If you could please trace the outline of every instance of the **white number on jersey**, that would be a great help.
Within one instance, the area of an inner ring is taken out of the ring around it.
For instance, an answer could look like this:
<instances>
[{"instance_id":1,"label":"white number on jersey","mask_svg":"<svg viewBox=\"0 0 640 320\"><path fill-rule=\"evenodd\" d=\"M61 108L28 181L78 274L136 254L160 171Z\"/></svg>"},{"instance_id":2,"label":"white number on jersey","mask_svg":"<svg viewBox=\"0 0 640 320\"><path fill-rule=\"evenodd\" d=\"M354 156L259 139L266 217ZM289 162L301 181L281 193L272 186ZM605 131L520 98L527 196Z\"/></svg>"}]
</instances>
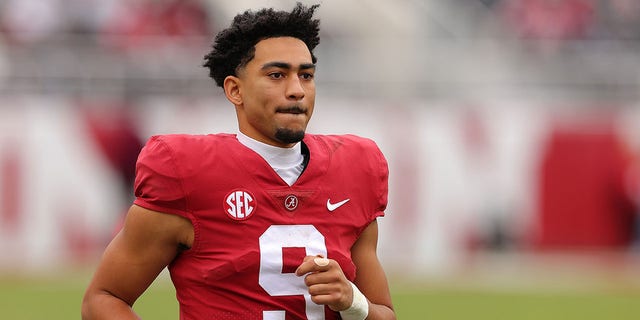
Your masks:
<instances>
[{"instance_id":1,"label":"white number on jersey","mask_svg":"<svg viewBox=\"0 0 640 320\"><path fill-rule=\"evenodd\" d=\"M312 225L275 225L268 228L259 238L260 252L260 265L259 284L271 296L303 295L306 303L306 314L308 320L319 320L324 319L324 306L315 304L311 299L304 281L304 277L299 277L292 273L282 273L283 261L282 248L293 247L304 247L307 255L321 255L327 258L327 251L324 236ZM263 311L263 320L285 320L285 311Z\"/></svg>"}]
</instances>

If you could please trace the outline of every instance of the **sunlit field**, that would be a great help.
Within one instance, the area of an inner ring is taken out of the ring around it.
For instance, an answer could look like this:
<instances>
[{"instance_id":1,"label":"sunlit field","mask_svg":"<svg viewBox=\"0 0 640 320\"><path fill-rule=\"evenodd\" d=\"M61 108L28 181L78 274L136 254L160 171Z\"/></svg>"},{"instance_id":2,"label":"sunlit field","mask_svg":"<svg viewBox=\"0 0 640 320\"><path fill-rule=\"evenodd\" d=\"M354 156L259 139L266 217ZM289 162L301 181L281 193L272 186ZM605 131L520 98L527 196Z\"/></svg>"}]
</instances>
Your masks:
<instances>
[{"instance_id":1,"label":"sunlit field","mask_svg":"<svg viewBox=\"0 0 640 320\"><path fill-rule=\"evenodd\" d=\"M431 280L404 279L391 275L390 280L395 307L399 319L478 320L494 320L498 319L519 320L559 319L564 320L640 319L640 286L635 282L629 282L627 276L618 274L615 270L606 274L574 276L569 267L554 275L544 274L521 274L525 281L515 281L509 277L479 276L473 273L454 278ZM85 273L66 274L56 277L15 277L3 276L0 280L0 319L79 319L81 297L89 277ZM178 308L174 297L175 293L167 277L163 276L139 299L134 308L145 319L178 319ZM505 272L496 268L495 273ZM581 274L577 268L574 273Z\"/></svg>"}]
</instances>

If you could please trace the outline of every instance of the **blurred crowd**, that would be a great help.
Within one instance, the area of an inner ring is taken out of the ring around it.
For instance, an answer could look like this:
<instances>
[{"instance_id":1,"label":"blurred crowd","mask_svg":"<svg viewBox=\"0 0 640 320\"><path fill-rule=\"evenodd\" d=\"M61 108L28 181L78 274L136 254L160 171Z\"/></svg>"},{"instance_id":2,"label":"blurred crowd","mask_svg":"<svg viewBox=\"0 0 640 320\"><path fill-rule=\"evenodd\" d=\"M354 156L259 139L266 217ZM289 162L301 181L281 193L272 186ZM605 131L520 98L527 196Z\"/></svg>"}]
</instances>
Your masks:
<instances>
[{"instance_id":1,"label":"blurred crowd","mask_svg":"<svg viewBox=\"0 0 640 320\"><path fill-rule=\"evenodd\" d=\"M489 2L493 4L500 3L500 10L507 26L518 36L524 39L537 40L544 40L544 42L535 42L539 50L544 52L561 50L564 45L569 44L573 41L588 40L605 40L627 42L636 42L640 40L640 2L633 0L498 0Z\"/></svg>"},{"instance_id":2,"label":"blurred crowd","mask_svg":"<svg viewBox=\"0 0 640 320\"><path fill-rule=\"evenodd\" d=\"M209 46L215 28L212 1L190 0L28 0L5 0L0 3L0 87L4 93L10 94L23 92L48 93L108 92L122 96L128 91L171 91L188 90L187 84L193 82L196 66L202 58L203 49ZM153 90L154 86L162 86L157 90Z\"/></svg>"},{"instance_id":3,"label":"blurred crowd","mask_svg":"<svg viewBox=\"0 0 640 320\"><path fill-rule=\"evenodd\" d=\"M195 73L182 62L193 58L189 49L202 51L211 41L216 29L227 22L236 6L209 0L2 0L0 4L0 63L0 78L22 79L44 77L70 78L81 77L87 82L87 66L76 66L78 51L91 51L86 54L95 56L96 77L121 79L135 77L124 70L118 73L111 69L119 64L128 66L145 65L153 70L138 67L138 78L148 78L193 77ZM472 16L454 15L476 24L468 27L476 30L479 38L501 37L507 35L521 40L530 51L547 55L559 52L578 43L583 47L588 40L606 41L608 46L629 46L632 51L640 37L640 2L632 0L471 0L465 2L426 1L420 4L406 0L398 3L397 8L408 6L409 10L388 13L392 15L408 13L407 21L429 20L433 15L432 10L446 5L451 10L461 11L473 3ZM365 3L344 3L345 8L349 8L351 17L340 20L326 20L341 23L362 23L361 29L367 29L366 13L389 9L379 1ZM27 60L38 61L47 58L67 69L66 73L49 66L41 66L39 71L30 70ZM337 26L324 24L325 41L340 33L348 35L350 26ZM412 30L410 35L417 43L429 30ZM23 89L8 80L7 91ZM261 2L244 1L247 6L264 6ZM166 71L167 59L178 59ZM353 11L363 11L363 16L353 16ZM285 7L287 0L273 3ZM393 20L380 22L388 22L388 28L393 28ZM327 3L326 14L333 13ZM496 28L481 28L490 23ZM466 21L454 21L447 23L462 24ZM64 56L70 57L71 62L62 60ZM125 60L120 56L123 52L128 54ZM446 30L444 36L455 34ZM143 53L135 57L136 50ZM171 89L171 84L161 89Z\"/></svg>"},{"instance_id":4,"label":"blurred crowd","mask_svg":"<svg viewBox=\"0 0 640 320\"><path fill-rule=\"evenodd\" d=\"M640 35L637 30L640 26L640 2L632 0L485 0L489 5L499 7L508 23L519 36L527 38L542 39L602 39L625 40L640 40Z\"/></svg>"},{"instance_id":5,"label":"blurred crowd","mask_svg":"<svg viewBox=\"0 0 640 320\"><path fill-rule=\"evenodd\" d=\"M3 41L25 45L38 43L61 34L81 34L99 37L112 35L127 36L135 43L135 38L150 36L165 36L174 37L207 36L214 34L215 1L204 0L18 0L2 0L0 4L0 29ZM532 39L591 39L640 40L640 2L632 0L474 0L494 13L491 17L504 21L506 29L520 37ZM415 15L429 15L416 5ZM264 5L257 1L248 5Z\"/></svg>"},{"instance_id":6,"label":"blurred crowd","mask_svg":"<svg viewBox=\"0 0 640 320\"><path fill-rule=\"evenodd\" d=\"M96 38L87 40L95 40L105 46L129 49L145 42L144 37L177 37L208 36L212 34L213 25L209 8L204 1L196 0L4 0L0 6L0 28L4 40L10 44L27 46L58 39L60 35L71 34L78 34ZM108 38L111 36L119 36L116 41Z\"/></svg>"},{"instance_id":7,"label":"blurred crowd","mask_svg":"<svg viewBox=\"0 0 640 320\"><path fill-rule=\"evenodd\" d=\"M4 40L12 43L33 44L47 40L59 34L124 35L132 37L157 36L208 36L213 34L214 1L204 0L5 0L0 3L0 27ZM475 0L502 18L511 31L524 38L543 39L602 39L639 40L640 14L640 3L633 0Z\"/></svg>"}]
</instances>

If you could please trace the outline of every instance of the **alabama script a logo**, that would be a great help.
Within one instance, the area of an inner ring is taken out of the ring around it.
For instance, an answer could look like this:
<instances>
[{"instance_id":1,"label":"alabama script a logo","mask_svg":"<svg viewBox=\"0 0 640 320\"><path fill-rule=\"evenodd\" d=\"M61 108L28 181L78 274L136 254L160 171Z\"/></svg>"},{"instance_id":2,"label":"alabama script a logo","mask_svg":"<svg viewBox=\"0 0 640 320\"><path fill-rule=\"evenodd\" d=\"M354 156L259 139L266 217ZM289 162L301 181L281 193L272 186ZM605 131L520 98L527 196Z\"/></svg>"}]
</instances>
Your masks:
<instances>
[{"instance_id":1,"label":"alabama script a logo","mask_svg":"<svg viewBox=\"0 0 640 320\"><path fill-rule=\"evenodd\" d=\"M255 198L249 191L239 189L231 192L226 196L224 202L223 206L227 215L232 219L237 220L245 220L251 217L257 208L257 204Z\"/></svg>"}]
</instances>

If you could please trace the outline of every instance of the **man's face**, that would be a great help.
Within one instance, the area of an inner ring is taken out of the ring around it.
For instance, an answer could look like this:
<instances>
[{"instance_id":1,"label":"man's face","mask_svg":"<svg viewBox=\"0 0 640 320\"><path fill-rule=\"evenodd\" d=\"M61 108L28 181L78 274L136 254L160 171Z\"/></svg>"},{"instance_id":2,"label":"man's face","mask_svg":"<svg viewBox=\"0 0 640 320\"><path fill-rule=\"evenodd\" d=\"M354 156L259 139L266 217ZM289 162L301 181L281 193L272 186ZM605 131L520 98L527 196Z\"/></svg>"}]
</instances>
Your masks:
<instances>
[{"instance_id":1,"label":"man's face","mask_svg":"<svg viewBox=\"0 0 640 320\"><path fill-rule=\"evenodd\" d=\"M237 82L238 92L240 99L235 102L241 132L261 142L282 147L290 147L295 143L302 140L308 122L312 114L315 100L315 86L314 77L315 69L310 52L304 42L296 38L290 37L278 37L262 40L255 45L255 56L247 65L238 72Z\"/></svg>"}]
</instances>

